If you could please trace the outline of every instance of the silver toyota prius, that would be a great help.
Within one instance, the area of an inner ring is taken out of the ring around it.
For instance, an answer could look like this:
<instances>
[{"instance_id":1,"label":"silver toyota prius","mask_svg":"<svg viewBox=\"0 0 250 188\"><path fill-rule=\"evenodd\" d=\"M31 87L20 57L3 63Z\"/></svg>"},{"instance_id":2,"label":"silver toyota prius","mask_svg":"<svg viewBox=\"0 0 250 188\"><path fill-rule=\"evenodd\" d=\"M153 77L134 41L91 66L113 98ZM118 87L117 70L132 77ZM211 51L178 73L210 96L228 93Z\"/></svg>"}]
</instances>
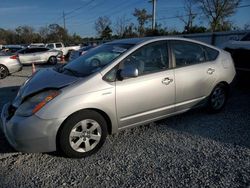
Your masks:
<instances>
[{"instance_id":1,"label":"silver toyota prius","mask_svg":"<svg viewBox=\"0 0 250 188\"><path fill-rule=\"evenodd\" d=\"M50 69L43 69L37 72L22 85L15 99L10 103L4 106L1 115L2 124L1 128L9 142L16 150L26 152L49 152L58 150L68 157L80 158L95 153L103 144L108 134L112 134L121 130L145 124L171 116L185 112L193 108L204 105L212 112L218 112L224 107L227 100L231 84L236 74L232 58L229 53L209 45L199 42L182 38L157 37L155 38L142 38L118 40L104 44L88 52L79 58L65 65Z\"/></svg>"}]
</instances>

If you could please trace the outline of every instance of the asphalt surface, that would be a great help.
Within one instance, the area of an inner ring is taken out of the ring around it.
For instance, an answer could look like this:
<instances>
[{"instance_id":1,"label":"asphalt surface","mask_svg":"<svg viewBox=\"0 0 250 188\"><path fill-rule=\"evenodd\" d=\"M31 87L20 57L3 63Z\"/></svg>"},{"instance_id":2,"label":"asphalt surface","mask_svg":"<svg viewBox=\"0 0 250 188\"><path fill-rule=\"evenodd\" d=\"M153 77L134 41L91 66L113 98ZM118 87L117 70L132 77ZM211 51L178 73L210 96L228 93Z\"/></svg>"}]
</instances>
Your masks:
<instances>
[{"instance_id":1,"label":"asphalt surface","mask_svg":"<svg viewBox=\"0 0 250 188\"><path fill-rule=\"evenodd\" d=\"M250 187L250 91L249 82L246 87L238 86L234 89L226 107L221 113L215 114L208 114L205 110L201 109L193 110L184 114L169 118L159 122L121 132L115 135L109 136L106 142L100 151L92 156L81 159L71 159L62 157L58 153L34 154L22 153L14 151L7 142L2 133L0 133L0 187L69 187L73 186L78 187ZM3 104L11 100L16 94L18 88L31 73L31 67L24 67L24 70L0 81L0 112Z\"/></svg>"}]
</instances>

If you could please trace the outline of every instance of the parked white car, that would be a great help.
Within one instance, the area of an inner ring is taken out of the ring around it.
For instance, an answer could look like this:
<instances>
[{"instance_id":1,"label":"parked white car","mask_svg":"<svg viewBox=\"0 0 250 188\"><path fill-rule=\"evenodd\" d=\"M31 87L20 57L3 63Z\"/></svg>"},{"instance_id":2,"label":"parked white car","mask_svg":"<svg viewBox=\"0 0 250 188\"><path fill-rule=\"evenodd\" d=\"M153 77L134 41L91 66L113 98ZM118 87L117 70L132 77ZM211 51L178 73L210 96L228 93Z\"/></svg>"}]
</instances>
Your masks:
<instances>
[{"instance_id":1,"label":"parked white car","mask_svg":"<svg viewBox=\"0 0 250 188\"><path fill-rule=\"evenodd\" d=\"M26 48L18 51L17 53L19 57L20 62L23 64L39 63L43 63L56 64L57 62L57 58L61 56L62 54L62 52L57 50L52 50L48 48L40 47L36 47L34 48Z\"/></svg>"},{"instance_id":2,"label":"parked white car","mask_svg":"<svg viewBox=\"0 0 250 188\"><path fill-rule=\"evenodd\" d=\"M17 55L11 55L5 54L7 55L1 55L0 58L0 79L2 79L6 77L10 74L22 70L22 66L18 59Z\"/></svg>"},{"instance_id":3,"label":"parked white car","mask_svg":"<svg viewBox=\"0 0 250 188\"><path fill-rule=\"evenodd\" d=\"M46 44L45 48L46 47L51 49L55 49L63 52L63 55L66 56L68 55L70 51L75 51L80 49L80 46L72 46L66 47L63 43L59 42L55 43L50 43Z\"/></svg>"}]
</instances>

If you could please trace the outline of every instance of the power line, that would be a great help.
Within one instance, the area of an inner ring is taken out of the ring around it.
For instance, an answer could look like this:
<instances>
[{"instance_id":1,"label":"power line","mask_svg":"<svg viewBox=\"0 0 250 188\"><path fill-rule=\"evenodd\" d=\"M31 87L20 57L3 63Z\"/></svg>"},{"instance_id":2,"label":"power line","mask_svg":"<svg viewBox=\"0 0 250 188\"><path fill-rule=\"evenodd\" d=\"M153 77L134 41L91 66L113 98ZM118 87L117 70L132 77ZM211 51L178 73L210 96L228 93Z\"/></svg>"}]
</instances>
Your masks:
<instances>
[{"instance_id":1,"label":"power line","mask_svg":"<svg viewBox=\"0 0 250 188\"><path fill-rule=\"evenodd\" d=\"M87 6L96 0L90 0L90 1L83 5L77 8L76 8L71 11L67 13L65 13L65 16L67 16L83 8Z\"/></svg>"},{"instance_id":2,"label":"power line","mask_svg":"<svg viewBox=\"0 0 250 188\"><path fill-rule=\"evenodd\" d=\"M114 10L116 11L105 11L99 14L102 15L111 16L112 14L112 16L116 14L121 12L123 10L129 7L130 6L135 4L135 2L131 3L133 4L130 3L125 6L120 6L120 9ZM73 25L76 25L87 24L91 23L96 20L99 16L98 14L97 16L95 16L87 21L88 22L76 22L78 23ZM112 10L116 7L118 6L116 4L114 7L108 8ZM141 3L142 1L140 0L135 1L138 3L139 2ZM106 12L110 13L108 14L106 14Z\"/></svg>"},{"instance_id":3,"label":"power line","mask_svg":"<svg viewBox=\"0 0 250 188\"><path fill-rule=\"evenodd\" d=\"M158 21L161 20L174 19L176 19L180 17L178 16L173 16L171 17L165 17L157 19ZM250 7L250 5L240 5L242 6L238 6L237 8L241 8ZM198 15L203 13L201 12L196 12L198 13L194 13L191 15ZM190 14L189 14L185 15L181 15L185 17L190 16Z\"/></svg>"}]
</instances>

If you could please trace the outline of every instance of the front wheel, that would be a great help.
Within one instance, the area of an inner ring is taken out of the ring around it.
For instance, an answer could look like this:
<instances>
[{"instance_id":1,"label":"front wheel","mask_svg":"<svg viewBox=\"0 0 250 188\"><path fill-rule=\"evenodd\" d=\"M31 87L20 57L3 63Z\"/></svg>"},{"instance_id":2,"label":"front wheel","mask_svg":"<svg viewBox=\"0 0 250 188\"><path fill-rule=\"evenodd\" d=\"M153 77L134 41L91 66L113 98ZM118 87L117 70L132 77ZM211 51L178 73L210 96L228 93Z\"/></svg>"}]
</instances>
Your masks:
<instances>
[{"instance_id":1,"label":"front wheel","mask_svg":"<svg viewBox=\"0 0 250 188\"><path fill-rule=\"evenodd\" d=\"M53 65L57 64L57 58L55 56L51 56L48 61L48 63Z\"/></svg>"},{"instance_id":2,"label":"front wheel","mask_svg":"<svg viewBox=\"0 0 250 188\"><path fill-rule=\"evenodd\" d=\"M7 67L3 65L0 65L0 79L3 79L8 76L9 72Z\"/></svg>"},{"instance_id":3,"label":"front wheel","mask_svg":"<svg viewBox=\"0 0 250 188\"><path fill-rule=\"evenodd\" d=\"M218 84L213 90L211 94L210 95L208 103L208 106L209 112L215 113L221 111L224 107L226 103L228 95L227 94L226 86L223 84Z\"/></svg>"},{"instance_id":4,"label":"front wheel","mask_svg":"<svg viewBox=\"0 0 250 188\"><path fill-rule=\"evenodd\" d=\"M66 156L74 158L80 158L88 156L98 151L104 143L106 139L107 135L107 124L104 118L98 113L94 111L86 110L84 111L78 112L69 117L64 123L62 128L59 132L58 137L58 142L59 148Z\"/></svg>"}]
</instances>

